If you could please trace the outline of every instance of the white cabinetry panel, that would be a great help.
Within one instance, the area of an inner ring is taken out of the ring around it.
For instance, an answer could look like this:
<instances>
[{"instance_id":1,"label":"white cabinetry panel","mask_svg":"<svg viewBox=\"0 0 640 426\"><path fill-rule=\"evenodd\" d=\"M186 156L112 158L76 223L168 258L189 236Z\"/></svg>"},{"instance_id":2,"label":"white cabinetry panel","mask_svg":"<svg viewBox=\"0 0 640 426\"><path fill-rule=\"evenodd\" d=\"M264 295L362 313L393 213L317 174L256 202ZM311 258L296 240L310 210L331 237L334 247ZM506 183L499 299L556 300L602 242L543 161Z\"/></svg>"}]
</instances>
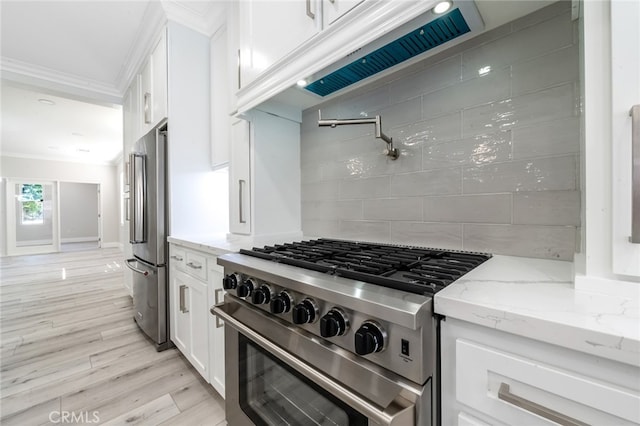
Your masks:
<instances>
[{"instance_id":1,"label":"white cabinetry panel","mask_svg":"<svg viewBox=\"0 0 640 426\"><path fill-rule=\"evenodd\" d=\"M243 87L251 82L261 73L318 32L321 24L320 5L320 0L293 1L271 0L246 0L239 3L239 8L241 56L240 60L242 77L241 82Z\"/></svg>"},{"instance_id":2,"label":"white cabinetry panel","mask_svg":"<svg viewBox=\"0 0 640 426\"><path fill-rule=\"evenodd\" d=\"M230 154L230 182L229 205L229 228L231 233L242 234L251 234L251 197L250 190L251 186L250 163L251 138L250 123L245 120L238 120L232 123L232 134Z\"/></svg>"},{"instance_id":3,"label":"white cabinetry panel","mask_svg":"<svg viewBox=\"0 0 640 426\"><path fill-rule=\"evenodd\" d=\"M322 18L323 20L323 28L326 28L334 22L339 18L348 12L364 0L323 0Z\"/></svg>"}]
</instances>

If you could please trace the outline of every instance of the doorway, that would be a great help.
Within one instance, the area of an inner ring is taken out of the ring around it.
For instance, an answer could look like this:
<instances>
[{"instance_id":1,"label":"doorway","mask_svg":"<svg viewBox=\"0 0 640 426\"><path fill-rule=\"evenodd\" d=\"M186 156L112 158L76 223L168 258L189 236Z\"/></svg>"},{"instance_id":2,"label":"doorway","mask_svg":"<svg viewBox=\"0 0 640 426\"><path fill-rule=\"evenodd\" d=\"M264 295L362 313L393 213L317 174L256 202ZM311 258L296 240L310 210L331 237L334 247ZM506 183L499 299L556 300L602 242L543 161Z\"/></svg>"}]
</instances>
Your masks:
<instances>
[{"instance_id":1,"label":"doorway","mask_svg":"<svg viewBox=\"0 0 640 426\"><path fill-rule=\"evenodd\" d=\"M65 182L23 179L6 179L6 217L7 255L11 256L15 255L38 254L65 251L76 251L101 248L102 232L100 196L100 184L92 183Z\"/></svg>"},{"instance_id":2,"label":"doorway","mask_svg":"<svg viewBox=\"0 0 640 426\"><path fill-rule=\"evenodd\" d=\"M7 221L7 251L8 255L34 254L56 252L60 249L58 210L58 183L53 181L8 179L6 191Z\"/></svg>"}]
</instances>

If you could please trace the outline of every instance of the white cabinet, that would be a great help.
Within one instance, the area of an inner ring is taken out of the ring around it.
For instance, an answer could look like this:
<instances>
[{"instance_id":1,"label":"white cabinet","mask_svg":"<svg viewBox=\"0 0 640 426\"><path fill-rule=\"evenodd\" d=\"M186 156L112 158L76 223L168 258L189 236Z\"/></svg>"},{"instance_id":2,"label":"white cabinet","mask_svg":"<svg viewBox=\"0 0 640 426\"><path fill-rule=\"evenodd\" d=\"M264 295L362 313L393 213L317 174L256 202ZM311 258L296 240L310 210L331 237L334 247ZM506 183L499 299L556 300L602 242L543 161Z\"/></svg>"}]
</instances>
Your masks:
<instances>
[{"instance_id":1,"label":"white cabinet","mask_svg":"<svg viewBox=\"0 0 640 426\"><path fill-rule=\"evenodd\" d=\"M630 425L640 423L640 368L608 360L459 321L448 317L442 324L442 424L476 425L555 424L561 419L574 420L588 424Z\"/></svg>"},{"instance_id":2,"label":"white cabinet","mask_svg":"<svg viewBox=\"0 0 640 426\"><path fill-rule=\"evenodd\" d=\"M259 236L294 234L301 234L300 167L299 159L300 151L299 141L300 127L298 122L254 109L247 117L249 121L245 120L236 120L232 126L232 140L230 162L229 220L231 233Z\"/></svg>"},{"instance_id":3,"label":"white cabinet","mask_svg":"<svg viewBox=\"0 0 640 426\"><path fill-rule=\"evenodd\" d=\"M225 383L224 368L224 324L211 315L210 307L221 301L224 293L222 287L223 269L217 265L215 256L172 243L170 247L170 334L171 340L203 377L223 396Z\"/></svg>"},{"instance_id":4,"label":"white cabinet","mask_svg":"<svg viewBox=\"0 0 640 426\"><path fill-rule=\"evenodd\" d=\"M250 187L251 179L250 168L251 134L249 121L241 119L237 119L232 123L231 130L230 164L229 195L229 229L231 233L248 235L251 234L251 200Z\"/></svg>"},{"instance_id":5,"label":"white cabinet","mask_svg":"<svg viewBox=\"0 0 640 426\"><path fill-rule=\"evenodd\" d=\"M224 399L225 396L225 357L224 334L224 322L216 316L209 315L209 363L210 367L209 382ZM223 268L213 262L209 262L209 305L212 306L223 302L224 292L222 283L224 275Z\"/></svg>"},{"instance_id":6,"label":"white cabinet","mask_svg":"<svg viewBox=\"0 0 640 426\"><path fill-rule=\"evenodd\" d=\"M290 52L319 32L321 25L321 13L320 0L293 1L273 0L246 0L239 3L240 43L240 50L241 86L243 87L252 82L259 74L284 57Z\"/></svg>"},{"instance_id":7,"label":"white cabinet","mask_svg":"<svg viewBox=\"0 0 640 426\"><path fill-rule=\"evenodd\" d=\"M140 136L144 135L163 119L167 117L167 57L166 30L163 29L160 37L146 61L140 73L141 89L141 121L142 133Z\"/></svg>"},{"instance_id":8,"label":"white cabinet","mask_svg":"<svg viewBox=\"0 0 640 426\"><path fill-rule=\"evenodd\" d=\"M355 7L364 0L323 0L322 2L323 6L322 11L323 28L326 28Z\"/></svg>"},{"instance_id":9,"label":"white cabinet","mask_svg":"<svg viewBox=\"0 0 640 426\"><path fill-rule=\"evenodd\" d=\"M183 249L177 249L172 246L170 253L170 333L172 341L204 378L208 380L209 370L208 319L208 304L207 260L205 256Z\"/></svg>"},{"instance_id":10,"label":"white cabinet","mask_svg":"<svg viewBox=\"0 0 640 426\"><path fill-rule=\"evenodd\" d=\"M223 26L214 35L211 39L211 51L210 55L211 67L211 161L213 169L228 165L229 161L230 133L231 134L229 113L231 106L231 99L232 93L229 76L229 69L228 36L227 27Z\"/></svg>"}]
</instances>

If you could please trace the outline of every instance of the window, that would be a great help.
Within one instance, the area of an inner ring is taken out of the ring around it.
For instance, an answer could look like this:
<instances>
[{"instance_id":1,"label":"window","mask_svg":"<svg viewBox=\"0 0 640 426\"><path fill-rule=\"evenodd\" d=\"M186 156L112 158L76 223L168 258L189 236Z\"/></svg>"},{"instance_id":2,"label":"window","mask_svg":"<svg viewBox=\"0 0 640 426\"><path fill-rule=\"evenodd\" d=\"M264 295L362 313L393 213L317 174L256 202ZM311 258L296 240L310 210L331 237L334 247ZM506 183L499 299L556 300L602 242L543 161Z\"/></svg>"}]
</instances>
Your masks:
<instances>
[{"instance_id":1,"label":"window","mask_svg":"<svg viewBox=\"0 0 640 426\"><path fill-rule=\"evenodd\" d=\"M20 195L19 200L21 204L21 223L25 225L36 224L44 224L43 185L39 184L21 184Z\"/></svg>"}]
</instances>

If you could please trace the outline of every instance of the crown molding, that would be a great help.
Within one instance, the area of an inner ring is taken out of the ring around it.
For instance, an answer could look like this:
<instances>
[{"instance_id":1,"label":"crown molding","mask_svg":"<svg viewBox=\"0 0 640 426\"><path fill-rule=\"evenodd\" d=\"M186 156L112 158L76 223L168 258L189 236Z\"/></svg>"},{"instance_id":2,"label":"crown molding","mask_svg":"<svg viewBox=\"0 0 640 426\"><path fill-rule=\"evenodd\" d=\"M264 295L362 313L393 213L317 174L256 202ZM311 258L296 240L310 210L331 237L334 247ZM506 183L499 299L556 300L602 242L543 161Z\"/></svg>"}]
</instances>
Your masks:
<instances>
[{"instance_id":1,"label":"crown molding","mask_svg":"<svg viewBox=\"0 0 640 426\"><path fill-rule=\"evenodd\" d=\"M112 160L107 161L103 160L73 158L57 156L48 156L27 154L10 152L0 152L0 157L5 158L9 158L28 159L46 161L67 163L86 164L97 165L102 166L117 167L118 161L122 154L118 154L118 156Z\"/></svg>"},{"instance_id":2,"label":"crown molding","mask_svg":"<svg viewBox=\"0 0 640 426\"><path fill-rule=\"evenodd\" d=\"M64 93L69 93L111 103L122 104L122 94L115 86L102 82L85 78L80 76L21 61L11 58L2 56L0 59L0 69L3 79L32 86L39 87Z\"/></svg>"},{"instance_id":3,"label":"crown molding","mask_svg":"<svg viewBox=\"0 0 640 426\"><path fill-rule=\"evenodd\" d=\"M186 2L175 0L162 0L161 4L167 16L167 19L182 25L207 36L211 37L219 27L223 24L227 9L226 2L217 2L197 3L207 7L203 10L198 10L192 7Z\"/></svg>"},{"instance_id":4,"label":"crown molding","mask_svg":"<svg viewBox=\"0 0 640 426\"><path fill-rule=\"evenodd\" d=\"M159 2L154 1L150 1L146 9L138 31L119 73L115 85L123 96L127 89L151 52L167 21L165 13Z\"/></svg>"}]
</instances>

